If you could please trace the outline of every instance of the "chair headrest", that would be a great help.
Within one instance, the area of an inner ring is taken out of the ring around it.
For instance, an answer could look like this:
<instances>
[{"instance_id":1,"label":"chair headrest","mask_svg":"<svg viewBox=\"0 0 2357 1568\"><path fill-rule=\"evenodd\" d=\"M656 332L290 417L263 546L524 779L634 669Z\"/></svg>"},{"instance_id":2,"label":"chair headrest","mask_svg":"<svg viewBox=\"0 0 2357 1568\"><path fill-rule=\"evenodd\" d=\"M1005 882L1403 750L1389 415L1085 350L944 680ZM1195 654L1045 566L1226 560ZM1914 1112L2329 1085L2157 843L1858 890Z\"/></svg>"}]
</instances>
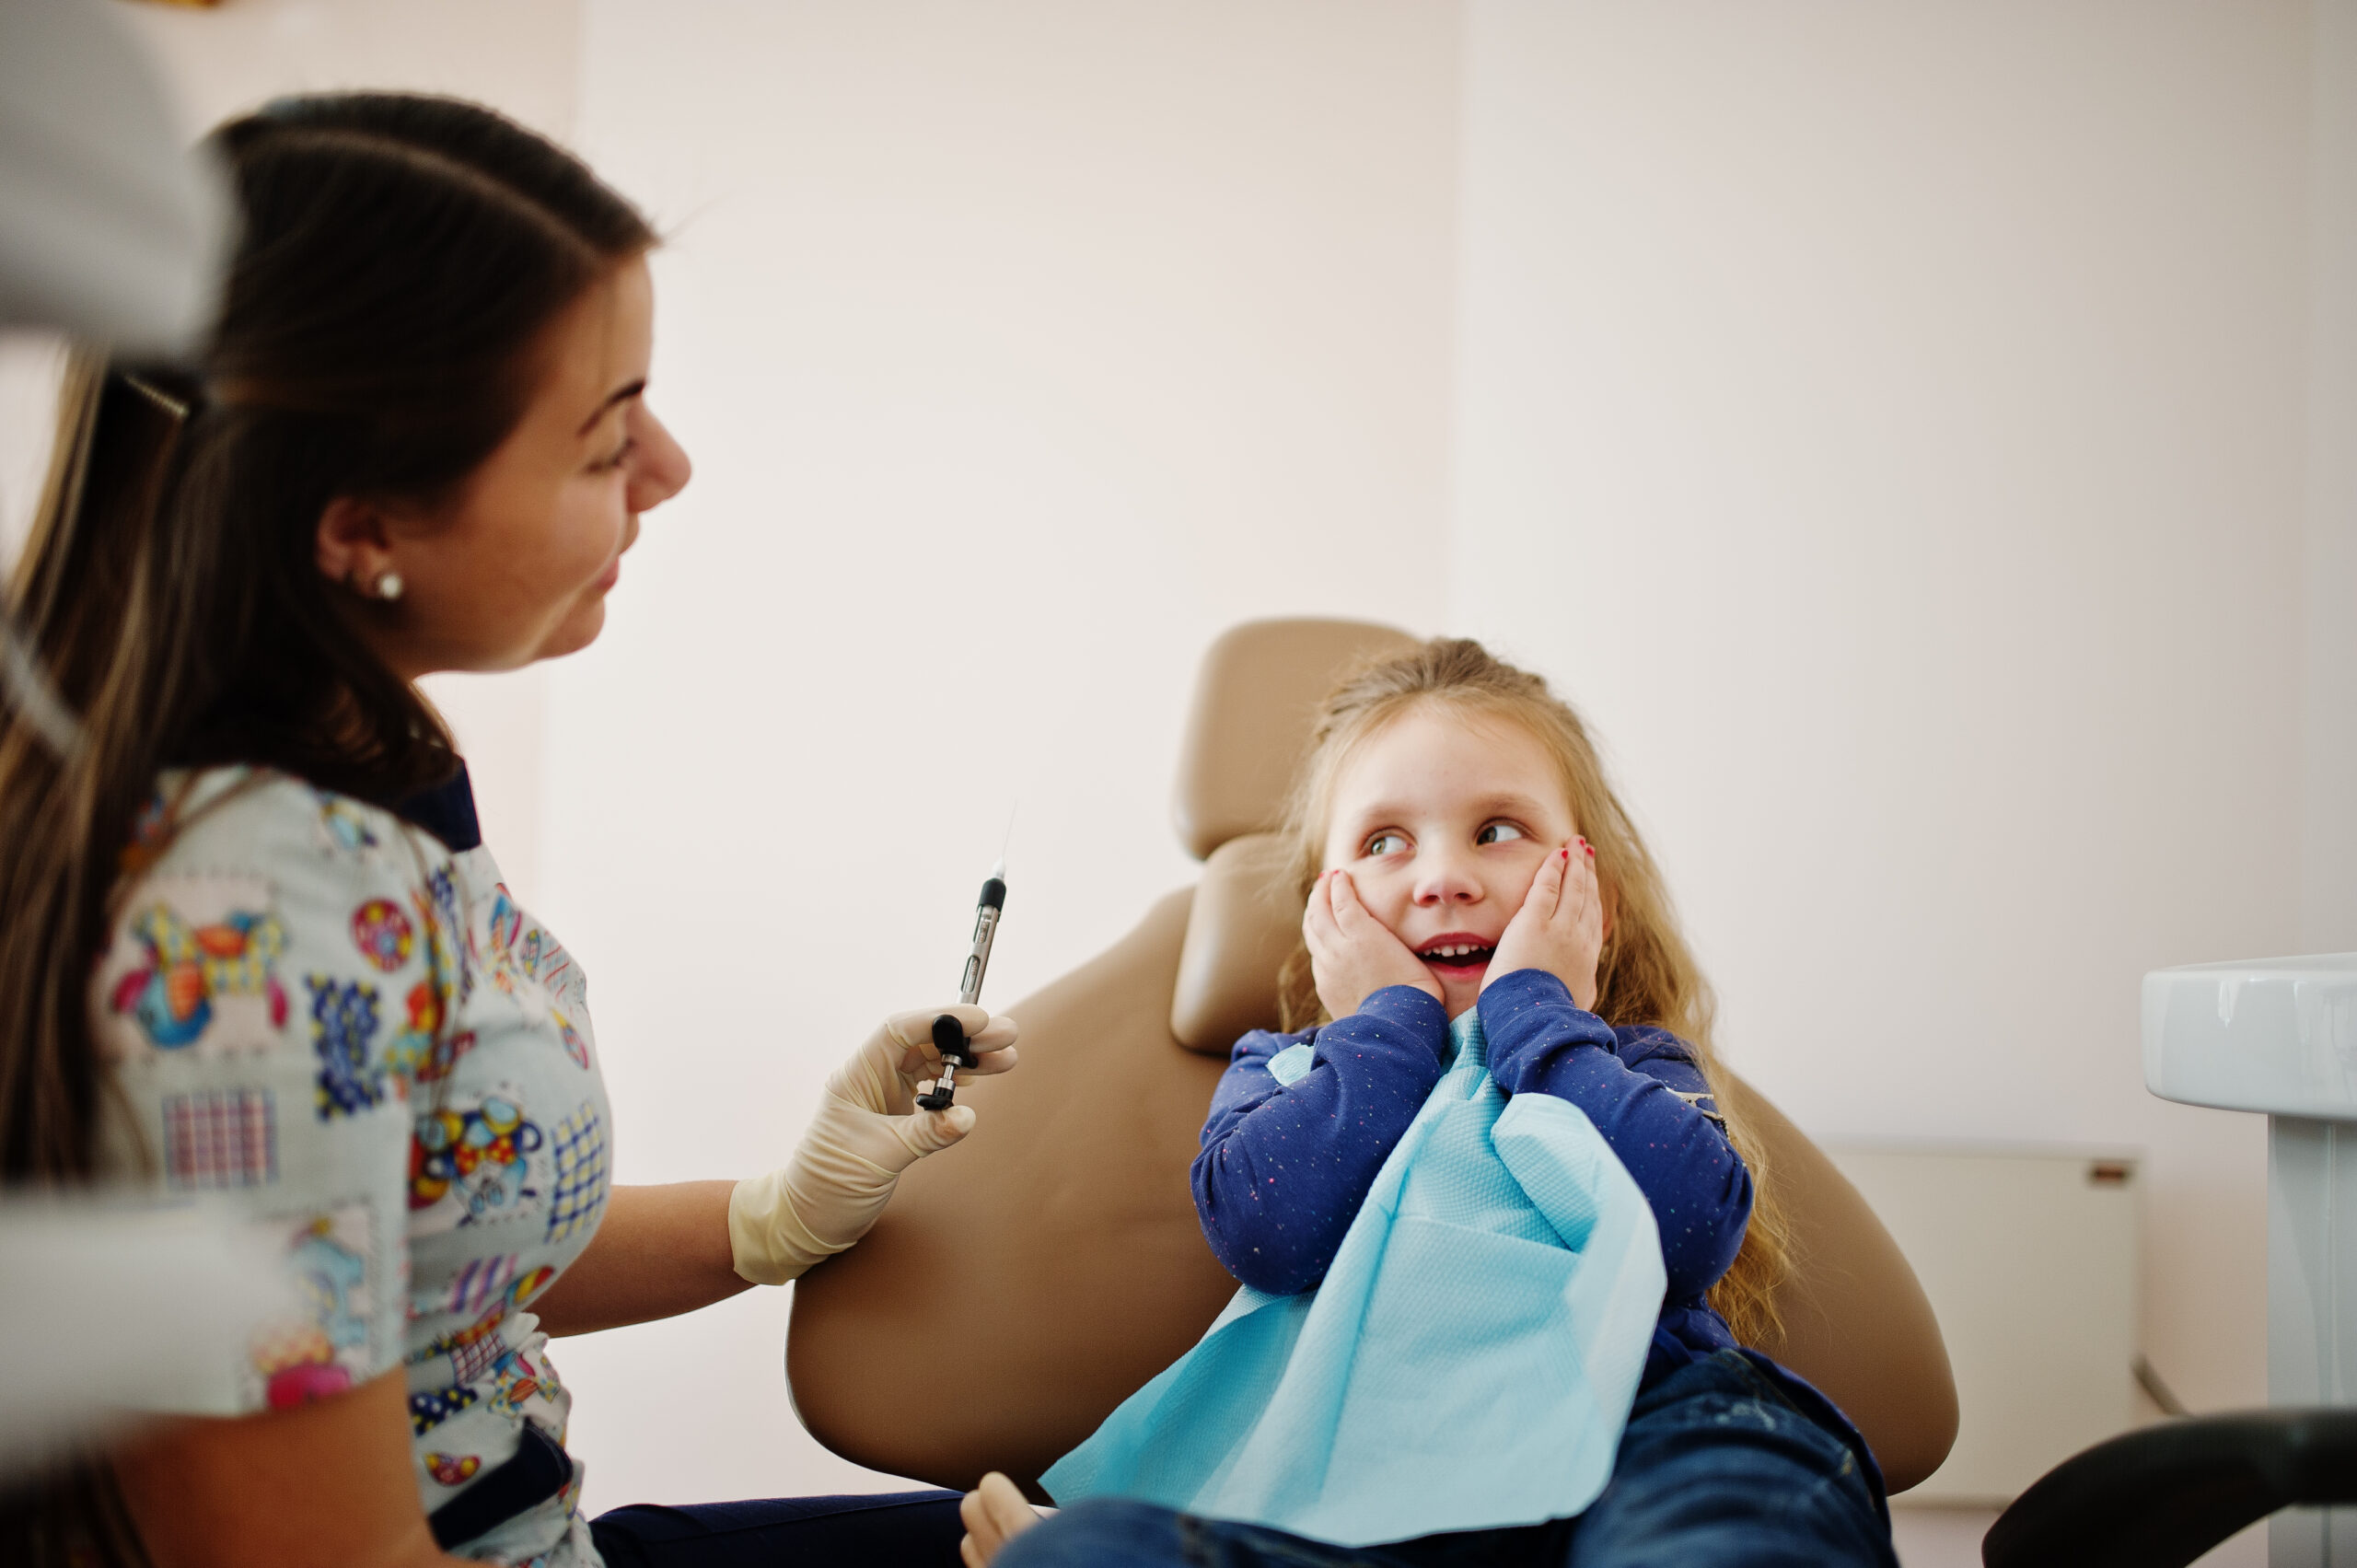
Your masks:
<instances>
[{"instance_id":1,"label":"chair headrest","mask_svg":"<svg viewBox=\"0 0 2357 1568\"><path fill-rule=\"evenodd\" d=\"M1296 765L1305 751L1317 708L1344 673L1365 660L1414 644L1409 633L1379 623L1339 620L1285 619L1245 622L1223 633L1204 655L1182 746L1174 806L1175 825L1188 851L1201 860L1232 839L1276 828Z\"/></svg>"},{"instance_id":2,"label":"chair headrest","mask_svg":"<svg viewBox=\"0 0 2357 1568\"><path fill-rule=\"evenodd\" d=\"M1305 900L1289 877L1285 843L1276 834L1248 834L1229 841L1213 853L1195 890L1177 970L1169 1023L1174 1039L1190 1051L1224 1057L1239 1037L1252 1029L1277 1027L1279 970L1298 942Z\"/></svg>"},{"instance_id":3,"label":"chair headrest","mask_svg":"<svg viewBox=\"0 0 2357 1568\"><path fill-rule=\"evenodd\" d=\"M1298 940L1303 898L1287 878L1283 843L1275 836L1294 772L1306 752L1317 709L1342 675L1364 662L1414 645L1414 638L1396 628L1364 621L1296 619L1245 622L1218 637L1204 656L1182 750L1174 813L1180 839L1207 865L1194 895L1173 993L1171 1029L1189 1050L1223 1056L1245 1031L1277 1025L1277 973Z\"/></svg>"}]
</instances>

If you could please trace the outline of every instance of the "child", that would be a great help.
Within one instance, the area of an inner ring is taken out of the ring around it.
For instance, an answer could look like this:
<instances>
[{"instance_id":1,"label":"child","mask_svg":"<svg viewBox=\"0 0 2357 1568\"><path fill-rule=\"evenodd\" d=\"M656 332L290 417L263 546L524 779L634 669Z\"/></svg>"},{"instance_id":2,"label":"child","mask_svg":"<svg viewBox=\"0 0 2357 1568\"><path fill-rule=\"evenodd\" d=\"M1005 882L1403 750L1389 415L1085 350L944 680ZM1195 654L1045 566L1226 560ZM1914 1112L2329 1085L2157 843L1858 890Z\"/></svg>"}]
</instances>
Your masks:
<instances>
[{"instance_id":1,"label":"child","mask_svg":"<svg viewBox=\"0 0 2357 1568\"><path fill-rule=\"evenodd\" d=\"M1255 1031L1238 1042L1213 1101L1192 1183L1212 1249L1247 1287L1282 1296L1318 1287L1389 1156L1441 1083L1457 1038L1486 1042L1486 1070L1505 1096L1553 1096L1582 1111L1650 1204L1667 1284L1608 1483L1577 1516L1350 1548L1115 1498L1087 1498L1038 1529L1003 1477L968 1499L969 1562L984 1562L1018 1529L1002 1568L1122 1563L1635 1564L1895 1564L1878 1472L1862 1439L1823 1396L1742 1343L1774 1327L1771 1291L1788 1265L1771 1192L1735 1106L1715 1096L1709 991L1674 923L1658 871L1608 784L1578 717L1538 679L1464 640L1438 640L1357 675L1329 698L1287 820L1307 900L1302 946L1283 970L1283 1035Z\"/></svg>"}]
</instances>

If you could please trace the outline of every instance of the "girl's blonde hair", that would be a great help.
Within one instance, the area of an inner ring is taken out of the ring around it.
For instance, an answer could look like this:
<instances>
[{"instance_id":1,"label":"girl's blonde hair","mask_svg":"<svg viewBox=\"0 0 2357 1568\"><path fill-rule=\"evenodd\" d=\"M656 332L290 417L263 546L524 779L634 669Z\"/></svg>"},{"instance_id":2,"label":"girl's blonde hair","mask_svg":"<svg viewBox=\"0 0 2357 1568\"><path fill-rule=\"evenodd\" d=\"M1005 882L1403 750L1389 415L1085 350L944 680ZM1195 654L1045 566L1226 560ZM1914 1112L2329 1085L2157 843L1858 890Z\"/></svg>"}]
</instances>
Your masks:
<instances>
[{"instance_id":1,"label":"girl's blonde hair","mask_svg":"<svg viewBox=\"0 0 2357 1568\"><path fill-rule=\"evenodd\" d=\"M1284 821L1297 891L1306 896L1321 870L1333 785L1342 766L1368 738L1411 709L1434 707L1516 724L1538 740L1557 763L1576 825L1595 851L1595 866L1611 920L1598 965L1596 1015L1615 1027L1655 1026L1674 1033L1691 1046L1735 1146L1750 1169L1755 1195L1749 1224L1737 1258L1708 1295L1740 1342L1757 1345L1780 1330L1773 1293L1790 1272L1790 1236L1770 1167L1740 1099L1724 1092L1727 1075L1713 1050L1715 996L1678 929L1661 872L1614 792L1581 719L1539 677L1501 661L1471 639L1433 640L1358 670L1331 691L1320 709L1308 755L1296 777ZM1286 1029L1329 1021L1317 995L1307 947L1299 944L1280 972L1281 1020Z\"/></svg>"}]
</instances>

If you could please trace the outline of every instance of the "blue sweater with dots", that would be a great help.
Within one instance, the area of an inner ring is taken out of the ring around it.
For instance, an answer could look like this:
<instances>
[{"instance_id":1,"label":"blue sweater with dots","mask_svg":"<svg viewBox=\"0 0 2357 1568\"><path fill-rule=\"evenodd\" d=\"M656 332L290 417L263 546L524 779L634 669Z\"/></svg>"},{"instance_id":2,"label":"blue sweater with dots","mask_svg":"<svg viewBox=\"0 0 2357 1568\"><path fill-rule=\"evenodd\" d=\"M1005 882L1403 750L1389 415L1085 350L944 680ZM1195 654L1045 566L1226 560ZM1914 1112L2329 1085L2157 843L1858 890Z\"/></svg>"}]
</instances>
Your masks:
<instances>
[{"instance_id":1,"label":"blue sweater with dots","mask_svg":"<svg viewBox=\"0 0 2357 1568\"><path fill-rule=\"evenodd\" d=\"M1447 1019L1440 1002L1414 987L1392 986L1369 996L1359 1013L1313 1030L1283 1035L1257 1030L1239 1040L1215 1092L1190 1176L1201 1222L1214 1253L1240 1282L1274 1295L1305 1292L1323 1278L1379 1168L1440 1079L1448 1045ZM1643 1382L1647 1387L1694 1358L1736 1343L1724 1322L1702 1297L1736 1259L1753 1202L1750 1174L1728 1140L1691 1049L1671 1032L1653 1028L1615 1028L1576 1005L1560 979L1531 969L1499 977L1477 1003L1493 1076L1506 1094L1549 1093L1580 1108L1643 1191L1657 1222L1668 1284ZM1285 1085L1269 1070L1272 1056L1304 1041L1311 1046L1310 1070Z\"/></svg>"}]
</instances>

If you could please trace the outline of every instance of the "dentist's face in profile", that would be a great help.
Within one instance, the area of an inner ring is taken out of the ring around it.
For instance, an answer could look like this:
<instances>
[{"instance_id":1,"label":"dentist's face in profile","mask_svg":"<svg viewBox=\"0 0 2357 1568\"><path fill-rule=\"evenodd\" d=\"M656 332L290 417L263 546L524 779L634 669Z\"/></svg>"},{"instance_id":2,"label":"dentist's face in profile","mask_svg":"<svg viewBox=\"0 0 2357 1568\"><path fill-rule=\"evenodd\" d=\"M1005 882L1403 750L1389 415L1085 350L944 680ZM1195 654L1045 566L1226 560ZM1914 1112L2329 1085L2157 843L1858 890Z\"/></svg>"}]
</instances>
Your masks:
<instances>
[{"instance_id":1,"label":"dentist's face in profile","mask_svg":"<svg viewBox=\"0 0 2357 1568\"><path fill-rule=\"evenodd\" d=\"M552 323L536 356L537 383L521 420L447 506L431 510L331 505L320 528L320 567L331 577L367 587L387 570L401 577L401 598L376 615L367 633L390 666L406 678L438 670L499 671L576 651L597 639L624 555L637 537L640 516L679 492L691 476L689 459L644 400L652 349L653 286L644 261L633 258L593 287Z\"/></svg>"}]
</instances>

